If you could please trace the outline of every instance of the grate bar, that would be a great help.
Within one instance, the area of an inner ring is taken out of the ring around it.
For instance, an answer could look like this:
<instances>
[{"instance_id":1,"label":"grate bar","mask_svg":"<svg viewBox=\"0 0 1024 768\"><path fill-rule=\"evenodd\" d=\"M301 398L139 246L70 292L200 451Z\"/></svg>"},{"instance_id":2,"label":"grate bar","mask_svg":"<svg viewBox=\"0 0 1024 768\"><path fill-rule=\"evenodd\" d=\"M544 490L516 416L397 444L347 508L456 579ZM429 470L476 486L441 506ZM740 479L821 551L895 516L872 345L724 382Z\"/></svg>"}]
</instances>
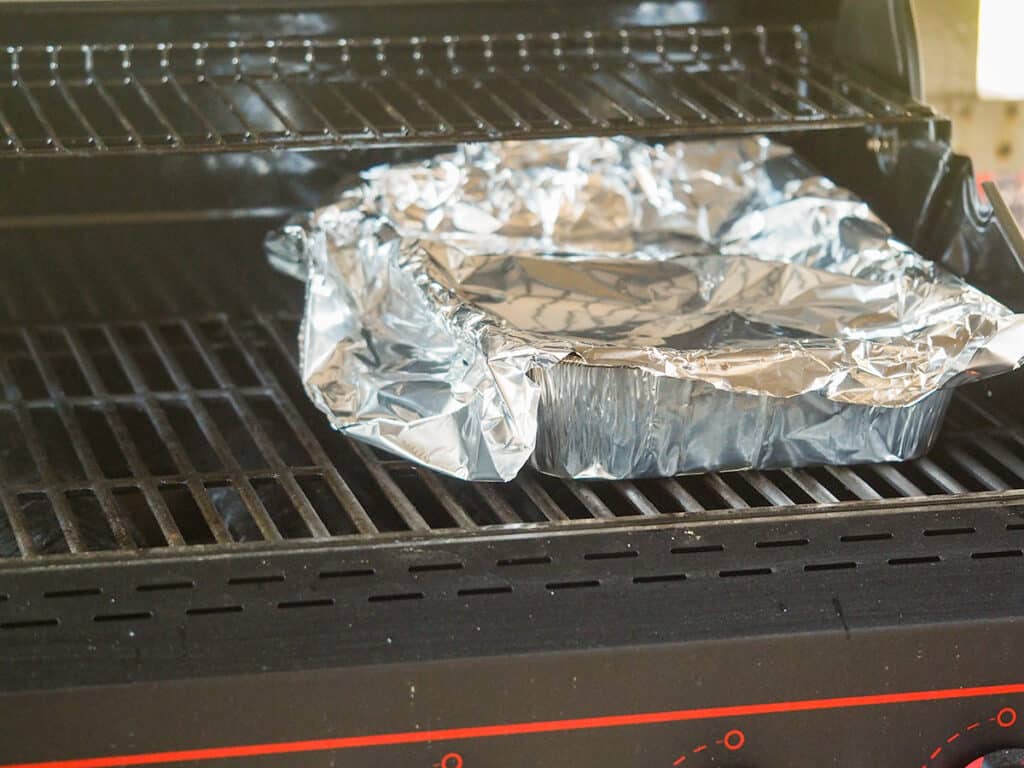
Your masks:
<instances>
[{"instance_id":1,"label":"grate bar","mask_svg":"<svg viewBox=\"0 0 1024 768\"><path fill-rule=\"evenodd\" d=\"M445 83L440 77L434 76L433 83L438 90L447 92L450 97L473 119L479 129L485 131L488 135L496 138L501 136L501 131L492 123L482 115L464 99L459 94L457 88L448 88Z\"/></svg>"},{"instance_id":2,"label":"grate bar","mask_svg":"<svg viewBox=\"0 0 1024 768\"><path fill-rule=\"evenodd\" d=\"M990 470L960 448L952 445L945 447L945 451L948 456L958 463L990 490L1000 491L1008 490L1009 486Z\"/></svg>"},{"instance_id":3,"label":"grate bar","mask_svg":"<svg viewBox=\"0 0 1024 768\"><path fill-rule=\"evenodd\" d=\"M402 78L392 77L391 80L402 90L422 109L433 116L437 123L440 133L446 134L450 134L455 132L452 125L445 116L426 100Z\"/></svg>"},{"instance_id":4,"label":"grate bar","mask_svg":"<svg viewBox=\"0 0 1024 768\"><path fill-rule=\"evenodd\" d=\"M552 126L572 130L574 123L561 115L550 107L530 90L505 73L496 73L505 88L516 91L528 101L533 104L542 112L547 116Z\"/></svg>"},{"instance_id":5,"label":"grate bar","mask_svg":"<svg viewBox=\"0 0 1024 768\"><path fill-rule=\"evenodd\" d=\"M813 76L810 72L810 68L805 65L801 65L805 69L799 69L779 59L772 59L772 65L782 71L808 83L827 95L836 102L842 105L848 114L856 116L866 117L870 114L866 110L842 93L840 89L830 87L821 80ZM831 110L823 109L822 114L834 114Z\"/></svg>"},{"instance_id":6,"label":"grate bar","mask_svg":"<svg viewBox=\"0 0 1024 768\"><path fill-rule=\"evenodd\" d=\"M303 429L300 436L303 446L316 462L327 469L326 476L335 494L346 510L357 530L366 533L377 532L376 526L320 445L307 429ZM259 319L261 325L268 333L279 350L297 369L296 353L282 338L280 331L270 319L261 315ZM262 380L269 381L270 377L266 367L253 360L255 369ZM289 418L299 420L287 398L282 400L282 409L289 411ZM234 336L234 330L229 328L229 332Z\"/></svg>"},{"instance_id":7,"label":"grate bar","mask_svg":"<svg viewBox=\"0 0 1024 768\"><path fill-rule=\"evenodd\" d=\"M56 482L57 476L45 449L45 445L33 423L29 412L23 407L16 409L16 418L23 438L45 486L49 488ZM86 550L85 542L70 508L66 495L48 491L45 495L58 521L69 551L74 553ZM31 338L26 329L22 329L21 337L33 358L37 358L37 351L31 343ZM3 383L5 391L13 393L14 389L8 386L10 378L4 364ZM62 420L67 428L66 413L61 413ZM35 359L37 366L39 361Z\"/></svg>"},{"instance_id":8,"label":"grate bar","mask_svg":"<svg viewBox=\"0 0 1024 768\"><path fill-rule=\"evenodd\" d=\"M55 373L49 364L34 333L29 328L23 328L22 335L25 343L52 399L53 405L70 437L77 456L89 478L101 478L102 474L98 461L88 442L81 425L72 408L68 407L61 396L62 392ZM122 548L134 548L135 544L118 512L117 507L109 490L101 487L93 489L116 542ZM78 346L67 328L63 336L88 382L91 372L81 357L83 350ZM123 427L108 408L103 408L104 415L116 438L120 438L118 426ZM141 462L132 470L142 470Z\"/></svg>"},{"instance_id":9,"label":"grate bar","mask_svg":"<svg viewBox=\"0 0 1024 768\"><path fill-rule=\"evenodd\" d=\"M532 124L502 98L487 87L483 80L474 78L471 82L472 87L480 91L488 98L502 111L509 117L515 129L528 133L534 130ZM495 127L491 125L492 130Z\"/></svg>"},{"instance_id":10,"label":"grate bar","mask_svg":"<svg viewBox=\"0 0 1024 768\"><path fill-rule=\"evenodd\" d=\"M492 485L483 483L475 484L473 487L476 492L490 508L501 523L508 525L514 525L524 522L507 501L498 494Z\"/></svg>"},{"instance_id":11,"label":"grate bar","mask_svg":"<svg viewBox=\"0 0 1024 768\"><path fill-rule=\"evenodd\" d=\"M253 438L261 452L278 475L278 479L294 507L313 536L317 538L329 537L330 533L298 485L292 472L282 459L244 399L238 396L234 386L219 360L210 351L209 346L201 341L192 322L184 319L181 324L195 348L214 375L221 388L226 391L243 424L248 427L247 432ZM241 482L248 482L232 453L232 471L237 473ZM288 424L295 432L293 424ZM273 525L268 516L267 520Z\"/></svg>"},{"instance_id":12,"label":"grate bar","mask_svg":"<svg viewBox=\"0 0 1024 768\"><path fill-rule=\"evenodd\" d=\"M791 121L796 119L796 115L787 110L770 98L763 92L756 89L732 71L727 70L723 70L720 75L727 80L730 84L742 90L765 107L772 112L775 118L784 120Z\"/></svg>"},{"instance_id":13,"label":"grate bar","mask_svg":"<svg viewBox=\"0 0 1024 768\"><path fill-rule=\"evenodd\" d=\"M286 79L282 79L278 81L278 85L283 86L292 97L299 101L316 116L317 119L323 124L325 132L335 141L340 141L343 134L334 124L332 120L299 88L295 87L296 84Z\"/></svg>"},{"instance_id":14,"label":"grate bar","mask_svg":"<svg viewBox=\"0 0 1024 768\"><path fill-rule=\"evenodd\" d=\"M265 134L254 127L246 115L228 96L215 78L200 76L199 83L211 89L220 101L227 109L240 123L244 132L242 138L243 142L248 142L254 139L258 140Z\"/></svg>"},{"instance_id":15,"label":"grate bar","mask_svg":"<svg viewBox=\"0 0 1024 768\"><path fill-rule=\"evenodd\" d=\"M286 112L275 105L274 100L267 96L258 81L240 74L238 82L247 86L254 92L265 106L281 123L286 128L286 133L290 136L300 136L304 132L291 119Z\"/></svg>"},{"instance_id":16,"label":"grate bar","mask_svg":"<svg viewBox=\"0 0 1024 768\"><path fill-rule=\"evenodd\" d=\"M136 472L139 486L168 546L185 546L185 540L164 501L155 483L149 475L131 440L121 439L126 432L119 417L117 427L110 423L111 409L103 403L106 388L99 373L71 328L64 326L57 329L63 338L87 384L92 391L99 394L95 399L95 405L101 408L132 468ZM89 478L90 486L106 509L116 507L111 498L108 484L74 414L74 402L64 395L62 399L69 416L63 420L73 439L76 452ZM169 426L166 431L158 430L169 452L173 452L177 442ZM151 404L143 403L154 422L158 419ZM70 269L78 271L76 259L69 259ZM76 276L80 285L83 276L79 272ZM183 450L178 445L177 450L184 455ZM111 285L119 285L115 278ZM116 344L113 348L116 355L118 350ZM102 327L92 326L102 331Z\"/></svg>"},{"instance_id":17,"label":"grate bar","mask_svg":"<svg viewBox=\"0 0 1024 768\"><path fill-rule=\"evenodd\" d=\"M705 510L702 504L675 480L665 478L659 481L659 486L675 500L685 512L701 512Z\"/></svg>"},{"instance_id":18,"label":"grate bar","mask_svg":"<svg viewBox=\"0 0 1024 768\"><path fill-rule=\"evenodd\" d=\"M208 141L212 142L214 147L227 147L229 144L195 102L190 98L169 67L165 67L163 76L166 83L170 85L180 100L203 125L206 130L206 137Z\"/></svg>"},{"instance_id":19,"label":"grate bar","mask_svg":"<svg viewBox=\"0 0 1024 768\"><path fill-rule=\"evenodd\" d=\"M412 531L429 531L429 526L384 468L380 466L367 446L356 441L352 441L348 444L360 459L362 463L399 515ZM296 351L281 338L280 332L273 323L265 323L264 327L268 328L279 349L297 370ZM295 425L302 422L296 413L289 408L289 417Z\"/></svg>"},{"instance_id":20,"label":"grate bar","mask_svg":"<svg viewBox=\"0 0 1024 768\"><path fill-rule=\"evenodd\" d=\"M703 477L706 482L725 502L731 509L746 509L750 507L745 500L730 486L726 483L720 475L712 473Z\"/></svg>"},{"instance_id":21,"label":"grate bar","mask_svg":"<svg viewBox=\"0 0 1024 768\"><path fill-rule=\"evenodd\" d=\"M626 498L629 502L641 515L652 517L661 514L658 510L644 494L637 488L635 484L629 481L620 481L613 484L617 491Z\"/></svg>"},{"instance_id":22,"label":"grate bar","mask_svg":"<svg viewBox=\"0 0 1024 768\"><path fill-rule=\"evenodd\" d=\"M994 458L1018 478L1024 480L1024 462L1012 453L1004 446L1000 444L991 437L982 433L972 433L970 437L971 442L980 447L990 456Z\"/></svg>"},{"instance_id":23,"label":"grate bar","mask_svg":"<svg viewBox=\"0 0 1024 768\"><path fill-rule=\"evenodd\" d=\"M152 96L141 80L135 77L131 77L128 82L133 86L142 100L165 129L168 137L174 147L180 147L184 145L184 140L174 126L173 123Z\"/></svg>"},{"instance_id":24,"label":"grate bar","mask_svg":"<svg viewBox=\"0 0 1024 768\"><path fill-rule=\"evenodd\" d=\"M561 522L569 519L565 513L550 497L533 476L526 472L522 472L518 478L519 485L542 513L549 522Z\"/></svg>"},{"instance_id":25,"label":"grate bar","mask_svg":"<svg viewBox=\"0 0 1024 768\"><path fill-rule=\"evenodd\" d=\"M926 496L925 492L921 489L908 478L903 475L896 467L890 464L879 464L873 466L874 471L905 497L909 497Z\"/></svg>"},{"instance_id":26,"label":"grate bar","mask_svg":"<svg viewBox=\"0 0 1024 768\"><path fill-rule=\"evenodd\" d=\"M323 475L356 530L361 533L372 534L377 532L377 528L358 499L341 476L333 462L327 457L321 445L309 431L288 398L277 397L278 404L307 454L322 468ZM225 323L226 332L251 368L265 385L274 387L276 391L280 391L268 369L241 340L230 323ZM289 361L295 364L295 360L274 324L261 317L261 325Z\"/></svg>"},{"instance_id":27,"label":"grate bar","mask_svg":"<svg viewBox=\"0 0 1024 768\"><path fill-rule=\"evenodd\" d=\"M19 89L28 104L36 119L46 132L47 136L47 142L55 151L66 151L67 148L62 140L58 136L57 132L39 104L30 87L23 81L15 79L12 87Z\"/></svg>"},{"instance_id":28,"label":"grate bar","mask_svg":"<svg viewBox=\"0 0 1024 768\"><path fill-rule=\"evenodd\" d=\"M329 89L328 91L331 95L343 108L354 116L363 124L365 131L378 141L383 138L383 133L380 128L367 118L365 114L354 105L342 92L340 86L336 83L328 83Z\"/></svg>"},{"instance_id":29,"label":"grate bar","mask_svg":"<svg viewBox=\"0 0 1024 768\"><path fill-rule=\"evenodd\" d=\"M189 410L204 436L213 448L223 466L227 467L233 475L238 476L240 471L230 449L217 429L202 403L190 390L188 377L167 345L151 326L147 324L143 328L148 339L177 387L188 394ZM203 485L197 480L195 466L175 438L176 450L172 455L175 461L188 478L187 485L217 542L230 541L232 537L220 515L213 505ZM243 479L237 487L240 496L263 534L273 540L281 539L280 534L263 509L251 485ZM175 435L174 430L164 413L160 412L158 428L162 435Z\"/></svg>"},{"instance_id":30,"label":"grate bar","mask_svg":"<svg viewBox=\"0 0 1024 768\"><path fill-rule=\"evenodd\" d=\"M828 489L809 473L805 470L801 469L783 469L782 472L799 487L818 503L829 504L839 501Z\"/></svg>"},{"instance_id":31,"label":"grate bar","mask_svg":"<svg viewBox=\"0 0 1024 768\"><path fill-rule=\"evenodd\" d=\"M827 76L831 76L842 83L841 89L845 88L857 90L881 106L882 111L887 114L901 113L909 114L908 110L897 106L874 89L857 79L853 79L835 68L832 64L821 60L814 56L808 56L805 60L808 65Z\"/></svg>"},{"instance_id":32,"label":"grate bar","mask_svg":"<svg viewBox=\"0 0 1024 768\"><path fill-rule=\"evenodd\" d=\"M538 70L533 70L534 76L546 83L551 88L556 91L579 112L584 115L591 124L606 129L611 128L611 124L608 120L596 116L584 101L570 92L553 78ZM580 88L584 81L580 79L575 85ZM559 121L564 123L564 117Z\"/></svg>"},{"instance_id":33,"label":"grate bar","mask_svg":"<svg viewBox=\"0 0 1024 768\"><path fill-rule=\"evenodd\" d=\"M914 465L932 481L947 493L958 494L967 492L967 488L950 475L933 461L926 456L915 461Z\"/></svg>"},{"instance_id":34,"label":"grate bar","mask_svg":"<svg viewBox=\"0 0 1024 768\"><path fill-rule=\"evenodd\" d=\"M92 87L94 87L101 98L111 110L117 120L125 130L128 136L129 142L140 149L145 149L145 144L142 139L142 135L128 118L118 103L111 95L104 86L101 79L95 77L91 82Z\"/></svg>"},{"instance_id":35,"label":"grate bar","mask_svg":"<svg viewBox=\"0 0 1024 768\"><path fill-rule=\"evenodd\" d=\"M102 151L108 148L102 138L93 126L91 122L83 112L74 96L68 91L64 83L60 78L56 78L52 87L56 87L60 92L66 104L88 134L87 140L90 145L94 146L97 150Z\"/></svg>"},{"instance_id":36,"label":"grate bar","mask_svg":"<svg viewBox=\"0 0 1024 768\"><path fill-rule=\"evenodd\" d=\"M757 471L746 471L739 474L741 477L766 499L776 506L792 506L794 502L782 489L777 486L766 476L762 473Z\"/></svg>"},{"instance_id":37,"label":"grate bar","mask_svg":"<svg viewBox=\"0 0 1024 768\"><path fill-rule=\"evenodd\" d=\"M591 515L597 519L610 519L616 517L591 487L579 481L567 479L561 481L584 506Z\"/></svg>"},{"instance_id":38,"label":"grate bar","mask_svg":"<svg viewBox=\"0 0 1024 768\"><path fill-rule=\"evenodd\" d=\"M16 152L25 152L24 144L22 143L14 126L11 121L7 118L2 109L0 109L0 128L2 128L7 138L7 145Z\"/></svg>"},{"instance_id":39,"label":"grate bar","mask_svg":"<svg viewBox=\"0 0 1024 768\"><path fill-rule=\"evenodd\" d=\"M862 478L848 467L839 467L830 465L825 467L826 471L846 487L859 498L863 500L873 500L882 499L881 495Z\"/></svg>"},{"instance_id":40,"label":"grate bar","mask_svg":"<svg viewBox=\"0 0 1024 768\"><path fill-rule=\"evenodd\" d=\"M419 133L406 116L366 80L362 80L359 84L363 91L368 94L377 101L388 115L400 125L402 135L410 137L416 137Z\"/></svg>"},{"instance_id":41,"label":"grate bar","mask_svg":"<svg viewBox=\"0 0 1024 768\"><path fill-rule=\"evenodd\" d=\"M447 513L460 528L467 529L475 529L477 525L448 490L438 475L430 470L422 468L417 468L417 473L424 484L439 501Z\"/></svg>"},{"instance_id":42,"label":"grate bar","mask_svg":"<svg viewBox=\"0 0 1024 768\"><path fill-rule=\"evenodd\" d=\"M36 554L34 543L25 521L20 511L14 494L0 485L0 504L3 508L8 524L13 535L19 554L23 557L30 557Z\"/></svg>"}]
</instances>

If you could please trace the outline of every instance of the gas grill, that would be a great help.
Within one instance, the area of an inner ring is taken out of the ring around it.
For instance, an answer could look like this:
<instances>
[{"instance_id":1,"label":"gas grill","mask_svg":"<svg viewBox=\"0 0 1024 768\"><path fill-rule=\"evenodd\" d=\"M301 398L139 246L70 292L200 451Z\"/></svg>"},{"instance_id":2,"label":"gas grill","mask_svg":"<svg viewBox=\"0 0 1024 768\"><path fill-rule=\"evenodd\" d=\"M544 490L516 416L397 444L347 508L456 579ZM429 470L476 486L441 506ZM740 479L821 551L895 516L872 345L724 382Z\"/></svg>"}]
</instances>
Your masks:
<instances>
[{"instance_id":1,"label":"gas grill","mask_svg":"<svg viewBox=\"0 0 1024 768\"><path fill-rule=\"evenodd\" d=\"M625 482L566 481L526 470L511 484L471 484L440 476L341 436L307 400L295 367L303 288L264 263L261 238L290 213L319 203L341 179L375 162L414 158L458 141L602 134L659 138L766 133L790 143L830 176L866 199L903 239L1020 311L1024 306L1024 242L993 186L979 204L969 161L949 152L949 123L921 103L910 10L902 1L538 4L519 2L296 5L247 1L210 6L143 2L2 5L0 68L0 449L0 767L100 768L119 765L356 766L894 766L948 768L1024 743L1024 437L1019 374L960 389L938 441L926 457L900 464L738 472Z\"/></svg>"}]
</instances>

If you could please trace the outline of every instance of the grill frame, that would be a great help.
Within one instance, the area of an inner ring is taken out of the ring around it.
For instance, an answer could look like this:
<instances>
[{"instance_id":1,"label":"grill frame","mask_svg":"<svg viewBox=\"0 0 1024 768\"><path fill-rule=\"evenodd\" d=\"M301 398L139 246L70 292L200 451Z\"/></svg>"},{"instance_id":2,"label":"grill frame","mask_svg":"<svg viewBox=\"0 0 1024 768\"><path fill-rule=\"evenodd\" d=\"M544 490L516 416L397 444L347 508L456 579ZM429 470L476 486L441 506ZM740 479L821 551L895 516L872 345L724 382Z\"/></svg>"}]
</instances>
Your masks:
<instances>
[{"instance_id":1,"label":"grill frame","mask_svg":"<svg viewBox=\"0 0 1024 768\"><path fill-rule=\"evenodd\" d=\"M1015 682L1022 636L1024 501L1018 491L981 491L968 497L852 501L815 509L775 507L615 518L627 499L620 498L595 520L332 538L0 558L0 700L12 717L5 759L125 764L141 752L232 754L238 764L335 765L333 750L276 754L283 742L400 733L422 738L424 729L542 721L723 705L942 689L956 697L965 687ZM105 338L137 323L226 323L238 334L264 316L287 341L297 313L297 284L258 279L232 256L259 248L252 237L213 236L194 223L224 217L235 233L268 227L291 208L308 208L327 187L300 169L305 153L195 153L81 148L75 152L5 153L16 161L0 166L21 180L6 197L0 237L12 252L0 255L0 282L0 348L11 327L44 335L35 350L44 358L60 354L41 327ZM1009 738L997 724L968 734L969 724L1020 702L1019 695L970 698L788 715L476 740L431 741L345 751L351 766L440 764L456 749L475 765L679 763L738 725L748 736L742 759L753 764L921 764L931 754L960 765ZM709 24L751 19L814 25L828 39L847 11L869 22L893 22L904 3L776 0L617 4L499 2L453 4L399 3L376 15L347 0L322 13L284 0L240 0L209 14L191 0L171 6L149 1L132 4L20 4L10 13L29 44L76 37L94 41L189 39L217 33L257 39L293 23L307 34L373 34L375 24L398 34L433 34L453 17L470 30L555 28L583 8L596 25L648 22L652 10ZM976 285L1019 302L1019 275L1010 262L1024 247L1005 212L979 216L969 161L948 155L948 122L925 118L815 132L800 150L841 183L863 194L904 239L936 261L977 269ZM6 391L24 412L95 407L109 426L118 407L141 402L144 414L180 401L264 397L268 390L186 388L182 391L52 397L42 380L42 396L26 401ZM884 23L867 25L840 52L913 90L914 41L894 28L889 52ZM325 451L345 444L305 402L286 354L272 372ZM1020 376L964 394L974 404L1017 404ZM358 474L376 482L348 446L341 449ZM144 180L126 197L120 184L125 175ZM960 242L971 264L945 249ZM822 161L842 158L844 174ZM274 161L294 163L290 177Z\"/></svg>"}]
</instances>

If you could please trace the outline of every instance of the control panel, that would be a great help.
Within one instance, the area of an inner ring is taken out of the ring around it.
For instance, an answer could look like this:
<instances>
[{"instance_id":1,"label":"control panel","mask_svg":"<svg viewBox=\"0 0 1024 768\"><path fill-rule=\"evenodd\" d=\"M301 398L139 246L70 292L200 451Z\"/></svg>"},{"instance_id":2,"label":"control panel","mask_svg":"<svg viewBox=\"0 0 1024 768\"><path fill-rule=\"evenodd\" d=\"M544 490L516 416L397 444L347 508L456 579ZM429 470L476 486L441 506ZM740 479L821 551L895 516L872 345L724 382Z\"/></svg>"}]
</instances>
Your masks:
<instances>
[{"instance_id":1,"label":"control panel","mask_svg":"<svg viewBox=\"0 0 1024 768\"><path fill-rule=\"evenodd\" d=\"M0 762L0 768L100 768L168 764L209 768L247 766L314 766L442 768L519 768L526 765L619 768L747 768L822 765L880 765L914 768L1010 768L1024 765L1024 683L982 687L908 691L823 699L804 699L544 720L512 721L370 733L343 733L329 738L224 744L162 751L87 754L55 760ZM888 754L900 755L899 759L882 762Z\"/></svg>"}]
</instances>

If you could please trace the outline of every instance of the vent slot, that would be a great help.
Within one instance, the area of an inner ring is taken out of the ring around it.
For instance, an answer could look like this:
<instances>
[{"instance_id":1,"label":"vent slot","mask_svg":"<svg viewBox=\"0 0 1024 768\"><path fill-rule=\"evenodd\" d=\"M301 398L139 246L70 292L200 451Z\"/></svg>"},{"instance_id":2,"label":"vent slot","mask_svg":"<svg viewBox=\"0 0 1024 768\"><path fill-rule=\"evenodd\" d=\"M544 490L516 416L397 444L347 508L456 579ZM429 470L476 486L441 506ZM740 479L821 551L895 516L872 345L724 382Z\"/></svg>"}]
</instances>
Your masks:
<instances>
[{"instance_id":1,"label":"vent slot","mask_svg":"<svg viewBox=\"0 0 1024 768\"><path fill-rule=\"evenodd\" d=\"M933 564L941 561L940 556L916 556L912 557L893 558L888 560L889 565L897 566L910 565Z\"/></svg>"},{"instance_id":2,"label":"vent slot","mask_svg":"<svg viewBox=\"0 0 1024 768\"><path fill-rule=\"evenodd\" d=\"M225 606L216 606L191 608L186 610L186 616L209 616L222 614L239 613L243 611L242 605L227 605Z\"/></svg>"},{"instance_id":3,"label":"vent slot","mask_svg":"<svg viewBox=\"0 0 1024 768\"><path fill-rule=\"evenodd\" d=\"M552 591L591 588L599 587L601 583L597 580L581 580L579 581L553 582L545 584L545 589Z\"/></svg>"},{"instance_id":4,"label":"vent slot","mask_svg":"<svg viewBox=\"0 0 1024 768\"><path fill-rule=\"evenodd\" d=\"M760 576L771 575L773 572L773 568L764 567L760 568L738 569L723 570L719 572L719 576L723 578L728 578L754 576Z\"/></svg>"},{"instance_id":5,"label":"vent slot","mask_svg":"<svg viewBox=\"0 0 1024 768\"><path fill-rule=\"evenodd\" d=\"M662 583L683 581L687 579L686 573L668 573L666 574L658 574L633 577L633 583L638 584L643 584Z\"/></svg>"},{"instance_id":6,"label":"vent slot","mask_svg":"<svg viewBox=\"0 0 1024 768\"><path fill-rule=\"evenodd\" d=\"M368 597L368 602L396 602L403 601L420 600L425 598L424 594L420 592L412 592L408 593L402 593L388 594L372 595Z\"/></svg>"},{"instance_id":7,"label":"vent slot","mask_svg":"<svg viewBox=\"0 0 1024 768\"><path fill-rule=\"evenodd\" d=\"M153 613L149 611L141 612L118 613L112 614L100 614L95 616L93 620L98 623L108 623L147 620L153 618Z\"/></svg>"}]
</instances>

